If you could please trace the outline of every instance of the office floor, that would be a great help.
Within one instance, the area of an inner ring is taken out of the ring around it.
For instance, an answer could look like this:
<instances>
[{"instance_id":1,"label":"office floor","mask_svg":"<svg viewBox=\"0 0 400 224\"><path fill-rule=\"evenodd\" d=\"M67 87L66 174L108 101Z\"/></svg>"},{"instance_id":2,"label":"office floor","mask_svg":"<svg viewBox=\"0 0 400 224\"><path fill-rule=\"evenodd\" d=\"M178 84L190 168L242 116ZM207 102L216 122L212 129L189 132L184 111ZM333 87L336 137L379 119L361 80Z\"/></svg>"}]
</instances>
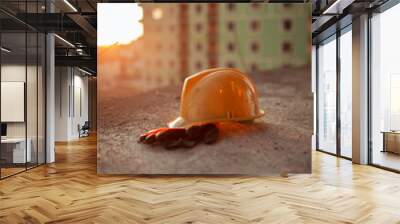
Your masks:
<instances>
[{"instance_id":1,"label":"office floor","mask_svg":"<svg viewBox=\"0 0 400 224\"><path fill-rule=\"evenodd\" d=\"M25 170L25 167L21 168L1 168L1 172L2 178L5 177L9 176L14 174Z\"/></svg>"},{"instance_id":2,"label":"office floor","mask_svg":"<svg viewBox=\"0 0 400 224\"><path fill-rule=\"evenodd\" d=\"M400 175L368 166L352 165L350 161L313 151L313 175L291 175L287 178L275 176L267 177L230 176L96 176L96 138L92 136L78 141L57 145L56 156L57 160L55 164L42 166L10 178L0 181L0 223L185 223L363 223L400 223L400 215Z\"/></svg>"},{"instance_id":3,"label":"office floor","mask_svg":"<svg viewBox=\"0 0 400 224\"><path fill-rule=\"evenodd\" d=\"M1 178L3 178L16 174L20 172L22 172L26 170L25 164L18 164L17 167L2 167L1 170ZM27 169L30 169L36 166L36 163L28 163L27 165Z\"/></svg>"},{"instance_id":4,"label":"office floor","mask_svg":"<svg viewBox=\"0 0 400 224\"><path fill-rule=\"evenodd\" d=\"M375 150L373 154L373 163L381 166L388 167L393 169L400 170L400 155L398 154L387 152L382 152L379 150Z\"/></svg>"}]
</instances>

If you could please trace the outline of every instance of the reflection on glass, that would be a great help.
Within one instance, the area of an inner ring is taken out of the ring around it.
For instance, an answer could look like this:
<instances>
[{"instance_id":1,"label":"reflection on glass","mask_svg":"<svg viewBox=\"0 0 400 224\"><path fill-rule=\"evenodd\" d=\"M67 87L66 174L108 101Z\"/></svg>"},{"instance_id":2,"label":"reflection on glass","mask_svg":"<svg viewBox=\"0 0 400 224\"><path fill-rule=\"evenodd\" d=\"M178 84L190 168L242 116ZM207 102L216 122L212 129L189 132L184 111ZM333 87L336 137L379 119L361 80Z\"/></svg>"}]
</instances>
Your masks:
<instances>
[{"instance_id":1,"label":"reflection on glass","mask_svg":"<svg viewBox=\"0 0 400 224\"><path fill-rule=\"evenodd\" d=\"M341 35L340 40L340 98L340 107L341 135L341 155L347 157L352 158L352 34L351 30Z\"/></svg>"},{"instance_id":2,"label":"reflection on glass","mask_svg":"<svg viewBox=\"0 0 400 224\"><path fill-rule=\"evenodd\" d=\"M331 37L332 40L320 45L318 49L318 149L325 151L332 153L336 153L336 42L335 37Z\"/></svg>"},{"instance_id":3,"label":"reflection on glass","mask_svg":"<svg viewBox=\"0 0 400 224\"><path fill-rule=\"evenodd\" d=\"M39 33L38 36L38 66L37 64L38 74L37 80L38 86L37 85L38 93L38 99L37 97L38 105L37 104L38 112L38 122L37 149L38 147L37 154L38 152L37 161L39 165L45 163L45 69L44 71L45 65L45 56L46 58L45 49L45 36L43 33Z\"/></svg>"},{"instance_id":4,"label":"reflection on glass","mask_svg":"<svg viewBox=\"0 0 400 224\"><path fill-rule=\"evenodd\" d=\"M0 146L0 177L3 178L43 163L45 162L45 80L44 72L45 58L45 35L34 30L20 23L13 23L12 30L8 30L6 26L1 27L1 59L0 63L1 69L1 128L2 140ZM31 13L43 13L45 10L45 0L39 1L20 2L10 1L1 1L0 6L6 7L13 10L21 15L26 12ZM12 21L14 19L0 12L0 15L3 19Z\"/></svg>"},{"instance_id":5,"label":"reflection on glass","mask_svg":"<svg viewBox=\"0 0 400 224\"><path fill-rule=\"evenodd\" d=\"M30 162L31 158L30 141L27 145L26 136L25 101L26 81L26 54L25 33L2 33L1 38L1 46L10 50L7 52L2 50L1 65L1 121L3 128L1 143L1 171L2 177L8 176L25 170L26 162Z\"/></svg>"},{"instance_id":6,"label":"reflection on glass","mask_svg":"<svg viewBox=\"0 0 400 224\"><path fill-rule=\"evenodd\" d=\"M37 54L37 43L38 37L36 32L28 32L27 35L27 80L26 84L27 92L27 97L26 101L27 105L26 109L27 113L27 141L31 152L30 155L30 161L28 161L27 166L28 168L33 167L37 165L37 151L38 147L37 140L37 84L38 73L37 62L38 61Z\"/></svg>"},{"instance_id":7,"label":"reflection on glass","mask_svg":"<svg viewBox=\"0 0 400 224\"><path fill-rule=\"evenodd\" d=\"M400 170L400 109L399 101L400 97L400 64L398 60L398 52L400 52L400 31L392 28L398 26L398 21L400 21L400 5L397 5L392 8L380 14L375 15L372 19L372 50L375 54L372 54L372 78L371 82L372 86L372 111L371 115L372 125L372 163L393 169Z\"/></svg>"}]
</instances>

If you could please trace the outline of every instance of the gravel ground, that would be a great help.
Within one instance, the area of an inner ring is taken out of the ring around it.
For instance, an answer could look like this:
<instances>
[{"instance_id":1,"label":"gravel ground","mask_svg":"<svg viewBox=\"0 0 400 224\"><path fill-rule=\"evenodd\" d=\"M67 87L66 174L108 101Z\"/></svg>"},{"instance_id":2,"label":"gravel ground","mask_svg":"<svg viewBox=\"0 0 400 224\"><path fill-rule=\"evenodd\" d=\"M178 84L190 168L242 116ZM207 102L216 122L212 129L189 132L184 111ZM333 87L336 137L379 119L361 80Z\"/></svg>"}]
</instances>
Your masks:
<instances>
[{"instance_id":1,"label":"gravel ground","mask_svg":"<svg viewBox=\"0 0 400 224\"><path fill-rule=\"evenodd\" d=\"M259 94L261 107L266 112L265 116L251 124L233 123L222 124L219 141L212 145L200 144L190 149L179 149L172 151L166 150L160 146L150 146L137 143L137 139L140 134L152 129L162 127L179 115L180 94L181 86L170 86L147 92L126 94L122 97L107 97L107 93L99 91L98 130L98 161L97 168L99 174L236 174L263 175L281 173L311 173L311 146L313 101L311 91L311 73L309 68L285 68L276 71L253 75L252 78L256 83Z\"/></svg>"}]
</instances>

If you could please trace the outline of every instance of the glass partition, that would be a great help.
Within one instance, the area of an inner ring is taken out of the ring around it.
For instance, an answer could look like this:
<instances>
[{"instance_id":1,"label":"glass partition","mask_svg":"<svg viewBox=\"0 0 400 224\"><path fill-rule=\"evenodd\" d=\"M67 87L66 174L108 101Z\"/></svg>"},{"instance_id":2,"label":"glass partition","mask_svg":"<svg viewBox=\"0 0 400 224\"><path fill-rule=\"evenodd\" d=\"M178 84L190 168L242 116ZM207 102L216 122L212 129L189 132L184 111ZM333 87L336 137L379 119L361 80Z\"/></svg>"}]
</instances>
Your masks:
<instances>
[{"instance_id":1,"label":"glass partition","mask_svg":"<svg viewBox=\"0 0 400 224\"><path fill-rule=\"evenodd\" d=\"M45 61L46 56L45 49L45 35L34 28L18 20L7 14L0 12L0 39L1 55L0 59L1 103L0 108L1 116L0 173L1 179L39 165L45 163ZM0 2L0 7L7 7L10 9L15 9L17 13L37 13L43 11L44 1L10 1L6 2Z\"/></svg>"},{"instance_id":2,"label":"glass partition","mask_svg":"<svg viewBox=\"0 0 400 224\"><path fill-rule=\"evenodd\" d=\"M318 115L318 134L317 138L318 144L318 149L327 152L336 154L336 83L336 36L333 36L319 45L317 55L318 71L318 107L317 111Z\"/></svg>"},{"instance_id":3,"label":"glass partition","mask_svg":"<svg viewBox=\"0 0 400 224\"><path fill-rule=\"evenodd\" d=\"M27 97L26 101L27 105L26 109L27 111L27 141L29 145L27 149L31 151L31 159L27 164L28 168L32 167L37 165L37 150L38 146L37 135L37 126L38 119L37 121L38 114L37 107L38 87L37 89L38 69L37 64L38 60L37 51L37 45L38 37L36 32L28 32L27 35L27 83Z\"/></svg>"},{"instance_id":4,"label":"glass partition","mask_svg":"<svg viewBox=\"0 0 400 224\"><path fill-rule=\"evenodd\" d=\"M45 90L46 86L45 81L46 81L45 74L46 57L45 46L46 43L45 34L41 33L38 33L38 53L37 76L37 117L37 161L39 165L44 164L46 159L45 142L45 113L46 115L45 108L45 103L46 95L45 97L46 92Z\"/></svg>"},{"instance_id":5,"label":"glass partition","mask_svg":"<svg viewBox=\"0 0 400 224\"><path fill-rule=\"evenodd\" d=\"M352 38L351 25L342 31L340 38L340 89L340 139L340 154L345 157L352 158Z\"/></svg>"},{"instance_id":6,"label":"glass partition","mask_svg":"<svg viewBox=\"0 0 400 224\"><path fill-rule=\"evenodd\" d=\"M27 87L26 83L27 73L26 61L27 57L26 46L26 32L16 32L4 33L1 34L1 44L2 48L1 65L1 122L2 129L1 146L1 162L2 160L1 172L2 178L26 170L26 163L31 161L30 143L27 144L26 133L27 135L26 114L26 93Z\"/></svg>"}]
</instances>

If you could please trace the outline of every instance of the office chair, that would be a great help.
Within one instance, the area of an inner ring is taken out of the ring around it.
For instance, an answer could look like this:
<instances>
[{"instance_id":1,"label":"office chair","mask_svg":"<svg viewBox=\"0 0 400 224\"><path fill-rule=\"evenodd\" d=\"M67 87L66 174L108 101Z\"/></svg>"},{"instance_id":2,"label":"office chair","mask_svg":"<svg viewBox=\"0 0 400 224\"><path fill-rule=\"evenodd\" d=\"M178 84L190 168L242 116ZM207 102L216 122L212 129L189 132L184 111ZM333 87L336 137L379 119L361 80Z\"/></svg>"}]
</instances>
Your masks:
<instances>
[{"instance_id":1,"label":"office chair","mask_svg":"<svg viewBox=\"0 0 400 224\"><path fill-rule=\"evenodd\" d=\"M90 124L89 126L89 121L85 121L84 125L81 127L79 127L81 125L78 125L79 132L79 138L82 137L87 137L89 134Z\"/></svg>"}]
</instances>

